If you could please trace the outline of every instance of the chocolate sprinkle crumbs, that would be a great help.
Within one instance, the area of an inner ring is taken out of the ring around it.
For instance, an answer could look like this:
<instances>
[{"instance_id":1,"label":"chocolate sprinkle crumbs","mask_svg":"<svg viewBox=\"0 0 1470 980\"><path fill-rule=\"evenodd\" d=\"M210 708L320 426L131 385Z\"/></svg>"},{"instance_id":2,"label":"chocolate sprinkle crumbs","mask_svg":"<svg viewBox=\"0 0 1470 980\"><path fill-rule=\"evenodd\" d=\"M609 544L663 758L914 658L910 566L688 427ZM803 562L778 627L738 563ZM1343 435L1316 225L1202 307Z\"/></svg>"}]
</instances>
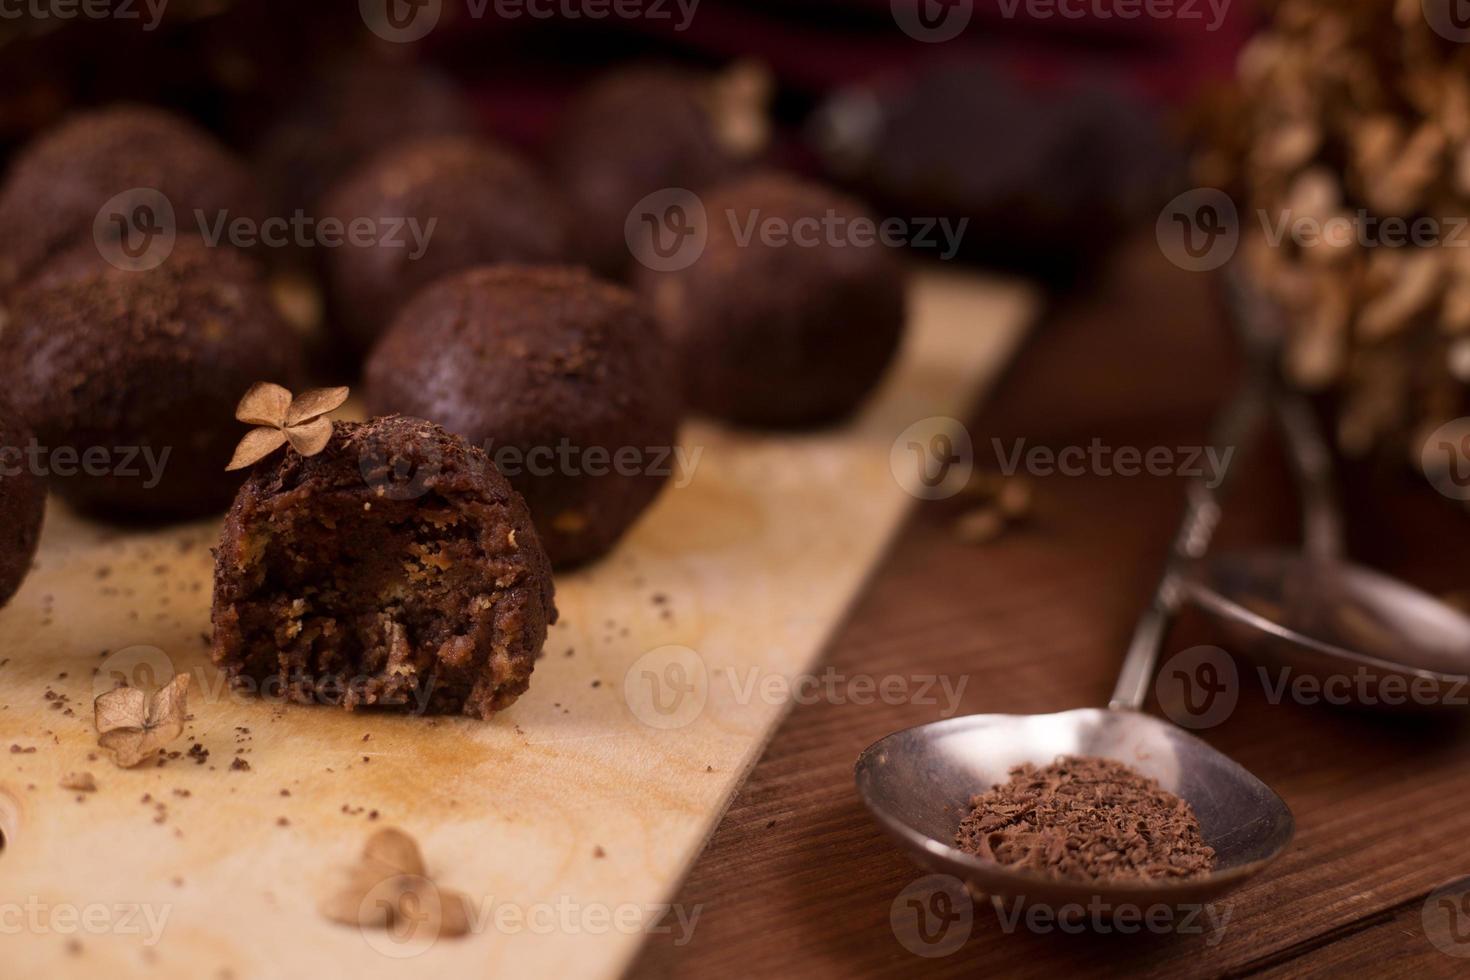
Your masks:
<instances>
[{"instance_id":1,"label":"chocolate sprinkle crumbs","mask_svg":"<svg viewBox=\"0 0 1470 980\"><path fill-rule=\"evenodd\" d=\"M1188 803L1162 788L1157 782L1116 761L1065 755L1043 769L1028 763L1011 769L1009 782L972 798L973 811L963 819L955 842L961 850L1004 865L1036 871L1051 877L1093 882L1133 878L1144 880L1185 879L1207 875L1215 866L1215 851L1204 843L1197 817Z\"/></svg>"}]
</instances>

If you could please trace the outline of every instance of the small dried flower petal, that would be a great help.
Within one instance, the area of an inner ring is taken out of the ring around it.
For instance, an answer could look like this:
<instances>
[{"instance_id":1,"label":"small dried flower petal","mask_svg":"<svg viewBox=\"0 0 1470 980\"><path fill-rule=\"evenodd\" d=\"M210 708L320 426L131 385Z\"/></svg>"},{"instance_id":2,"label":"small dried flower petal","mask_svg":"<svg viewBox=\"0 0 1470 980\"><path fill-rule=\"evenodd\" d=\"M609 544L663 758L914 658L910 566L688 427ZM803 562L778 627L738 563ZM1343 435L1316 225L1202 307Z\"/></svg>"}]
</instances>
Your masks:
<instances>
[{"instance_id":1,"label":"small dried flower petal","mask_svg":"<svg viewBox=\"0 0 1470 980\"><path fill-rule=\"evenodd\" d=\"M307 423L286 428L284 434L293 449L303 456L313 456L323 451L331 439L333 431L332 421L325 418L319 418Z\"/></svg>"},{"instance_id":2,"label":"small dried flower petal","mask_svg":"<svg viewBox=\"0 0 1470 980\"><path fill-rule=\"evenodd\" d=\"M262 427L251 430L243 437L226 469L232 471L245 468L254 464L287 443L288 437L285 431L275 428Z\"/></svg>"},{"instance_id":3,"label":"small dried flower petal","mask_svg":"<svg viewBox=\"0 0 1470 980\"><path fill-rule=\"evenodd\" d=\"M283 421L287 427L293 427L312 420L335 410L345 403L349 395L349 388L345 387L311 389L304 392L291 401Z\"/></svg>"},{"instance_id":4,"label":"small dried flower petal","mask_svg":"<svg viewBox=\"0 0 1470 980\"><path fill-rule=\"evenodd\" d=\"M249 388L238 404L236 411L236 417L239 421L258 426L281 426L286 424L287 413L292 403L292 396L290 391L282 386L268 382L257 382Z\"/></svg>"}]
</instances>

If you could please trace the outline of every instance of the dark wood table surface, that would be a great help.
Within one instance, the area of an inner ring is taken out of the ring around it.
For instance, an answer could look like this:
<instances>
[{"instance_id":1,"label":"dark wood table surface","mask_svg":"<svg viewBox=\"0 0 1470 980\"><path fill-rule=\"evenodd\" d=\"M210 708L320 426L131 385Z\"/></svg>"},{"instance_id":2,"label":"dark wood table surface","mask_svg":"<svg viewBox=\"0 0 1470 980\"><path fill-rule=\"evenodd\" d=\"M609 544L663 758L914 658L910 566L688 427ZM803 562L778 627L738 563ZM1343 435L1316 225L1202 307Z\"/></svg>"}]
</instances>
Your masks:
<instances>
[{"instance_id":1,"label":"dark wood table surface","mask_svg":"<svg viewBox=\"0 0 1470 980\"><path fill-rule=\"evenodd\" d=\"M1459 716L1422 719L1267 700L1243 660L1240 702L1226 722L1199 734L1278 790L1296 815L1297 833L1288 851L1261 876L1220 901L1230 919L1221 932L1112 935L1006 930L988 904L976 904L969 940L947 957L918 957L901 944L889 922L893 899L923 874L878 831L855 795L851 766L862 748L891 731L941 718L943 704L799 704L780 727L675 899L700 913L692 940L677 946L672 935L652 935L632 969L633 977L820 976L1292 975L1470 975L1470 959L1453 958L1429 940L1421 916L1429 893L1470 870L1470 728ZM972 503L959 499L922 504L832 644L824 662L844 676L941 675L965 685L958 713L1047 712L1106 703L1134 619L1155 583L1182 506L1182 478L1087 475L1038 478L1034 514L1028 523L981 547L959 541L952 523ZM1037 445L1198 446L1205 440L1212 414L1232 385L1238 362L1206 277L1171 267L1148 240L1126 247L1099 282L1051 309L991 398L970 423L979 463L994 465L991 438ZM1390 471L1344 479L1353 556L1442 595L1470 587L1470 517L1409 474ZM1218 544L1295 540L1297 525L1289 478L1269 435L1241 463ZM1186 614L1165 644L1164 657L1199 643L1229 644L1197 614Z\"/></svg>"}]
</instances>

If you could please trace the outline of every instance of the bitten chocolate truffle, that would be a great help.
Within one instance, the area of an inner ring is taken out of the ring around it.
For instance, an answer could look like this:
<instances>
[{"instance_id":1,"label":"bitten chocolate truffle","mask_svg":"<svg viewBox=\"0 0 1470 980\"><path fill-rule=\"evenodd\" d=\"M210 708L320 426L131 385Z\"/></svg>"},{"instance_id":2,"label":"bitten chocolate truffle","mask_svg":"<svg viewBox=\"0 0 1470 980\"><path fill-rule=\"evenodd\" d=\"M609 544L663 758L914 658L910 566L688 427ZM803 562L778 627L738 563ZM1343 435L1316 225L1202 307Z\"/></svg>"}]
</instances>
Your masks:
<instances>
[{"instance_id":1,"label":"bitten chocolate truffle","mask_svg":"<svg viewBox=\"0 0 1470 980\"><path fill-rule=\"evenodd\" d=\"M534 664L556 615L551 571L524 502L481 451L436 425L414 418L393 415L363 423L337 423L325 451L307 458L289 449L256 465L227 516L215 562L213 660L236 684L296 702L487 717L509 706L527 689Z\"/></svg>"},{"instance_id":2,"label":"bitten chocolate truffle","mask_svg":"<svg viewBox=\"0 0 1470 980\"><path fill-rule=\"evenodd\" d=\"M718 76L660 66L642 66L613 72L593 83L568 110L558 132L553 161L562 189L578 213L574 244L579 258L602 274L620 279L630 268L631 258L624 231L630 210L646 196L672 187L696 192L735 177L763 153L769 138L767 111L769 80L763 69L742 62Z\"/></svg>"},{"instance_id":3,"label":"bitten chocolate truffle","mask_svg":"<svg viewBox=\"0 0 1470 980\"><path fill-rule=\"evenodd\" d=\"M901 260L873 234L878 222L861 204L823 187L778 174L762 174L730 184L704 197L705 249L689 266L671 273L640 269L638 285L679 354L689 406L716 417L740 423L774 426L816 425L836 421L851 413L877 384L899 346L905 321L905 281Z\"/></svg>"},{"instance_id":4,"label":"bitten chocolate truffle","mask_svg":"<svg viewBox=\"0 0 1470 980\"><path fill-rule=\"evenodd\" d=\"M32 472L27 451L32 444L32 436L21 424L10 406L0 403L0 607L4 606L17 592L27 575L36 552L44 515L45 491L43 482Z\"/></svg>"},{"instance_id":5,"label":"bitten chocolate truffle","mask_svg":"<svg viewBox=\"0 0 1470 980\"><path fill-rule=\"evenodd\" d=\"M156 191L168 201L176 228L194 230L195 211L202 211L212 227L223 218L259 218L262 204L251 174L233 154L203 131L169 112L138 106L117 106L79 114L39 137L18 156L0 190L0 296L24 284L24 279L57 254L82 241L92 242L99 211L116 195L137 189ZM146 217L150 227L161 227L168 216L151 211ZM113 236L121 232L104 224L97 232Z\"/></svg>"},{"instance_id":6,"label":"bitten chocolate truffle","mask_svg":"<svg viewBox=\"0 0 1470 980\"><path fill-rule=\"evenodd\" d=\"M0 372L12 379L11 402L36 433L52 488L77 508L106 518L151 520L185 518L224 510L239 484L239 476L223 472L240 433L233 416L236 400L254 381L273 380L292 386L304 373L300 340L278 317L252 260L227 247L210 247L198 238L180 237L165 262L148 271L126 271L100 261L91 243L60 257L41 273L36 284L16 294L0 343Z\"/></svg>"},{"instance_id":7,"label":"bitten chocolate truffle","mask_svg":"<svg viewBox=\"0 0 1470 980\"><path fill-rule=\"evenodd\" d=\"M446 137L417 141L380 154L329 193L322 210L349 228L348 241L327 254L329 285L336 316L350 343L365 352L403 303L424 286L442 276L472 266L510 262L549 263L563 259L567 246L567 217L561 201L526 161L508 150L482 139ZM354 225L363 230L360 235L350 232Z\"/></svg>"},{"instance_id":8,"label":"bitten chocolate truffle","mask_svg":"<svg viewBox=\"0 0 1470 980\"><path fill-rule=\"evenodd\" d=\"M374 351L366 367L366 398L373 411L400 411L431 418L483 448L526 499L548 553L559 568L584 562L606 553L650 503L671 473L681 408L666 346L630 292L574 269L499 267L469 270L436 283L410 302Z\"/></svg>"}]
</instances>

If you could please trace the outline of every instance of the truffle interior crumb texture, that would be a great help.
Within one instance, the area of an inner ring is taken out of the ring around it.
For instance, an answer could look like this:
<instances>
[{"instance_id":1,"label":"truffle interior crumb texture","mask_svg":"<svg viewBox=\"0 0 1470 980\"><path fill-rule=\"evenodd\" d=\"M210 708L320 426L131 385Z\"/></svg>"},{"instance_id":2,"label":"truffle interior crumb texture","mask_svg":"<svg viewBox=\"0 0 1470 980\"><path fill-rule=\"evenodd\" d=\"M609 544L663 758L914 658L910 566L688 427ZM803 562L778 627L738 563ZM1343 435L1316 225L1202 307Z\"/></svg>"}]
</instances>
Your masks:
<instances>
[{"instance_id":1,"label":"truffle interior crumb texture","mask_svg":"<svg viewBox=\"0 0 1470 980\"><path fill-rule=\"evenodd\" d=\"M231 676L274 685L291 701L438 713L457 712L483 718L511 704L525 689L555 610L549 566L523 503L480 451L424 420L394 416L362 424L340 422L325 452L305 459L291 450L258 466L241 491L227 519L216 566L214 661Z\"/></svg>"},{"instance_id":2,"label":"truffle interior crumb texture","mask_svg":"<svg viewBox=\"0 0 1470 980\"><path fill-rule=\"evenodd\" d=\"M1198 819L1187 802L1162 788L1158 782L1118 762L1099 758L1064 756L1044 768L1027 763L1010 770L1010 781L972 798L973 811L963 819L955 840L961 850L1010 867L1034 871L1050 877L1092 882L1126 879L1159 880L1196 878L1208 874L1215 866L1215 851L1204 843Z\"/></svg>"}]
</instances>

